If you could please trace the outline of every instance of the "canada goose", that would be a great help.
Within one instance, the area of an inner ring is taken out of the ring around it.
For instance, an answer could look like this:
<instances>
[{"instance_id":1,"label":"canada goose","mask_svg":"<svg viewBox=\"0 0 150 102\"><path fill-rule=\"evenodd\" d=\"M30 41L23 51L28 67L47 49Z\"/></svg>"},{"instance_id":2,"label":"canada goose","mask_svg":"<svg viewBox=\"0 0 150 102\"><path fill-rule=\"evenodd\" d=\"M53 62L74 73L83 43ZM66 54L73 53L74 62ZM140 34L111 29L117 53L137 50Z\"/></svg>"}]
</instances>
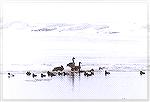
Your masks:
<instances>
[{"instance_id":1,"label":"canada goose","mask_svg":"<svg viewBox=\"0 0 150 102\"><path fill-rule=\"evenodd\" d=\"M90 72L94 72L94 69L91 69Z\"/></svg>"},{"instance_id":2,"label":"canada goose","mask_svg":"<svg viewBox=\"0 0 150 102\"><path fill-rule=\"evenodd\" d=\"M59 76L63 74L64 73L58 72L58 74Z\"/></svg>"},{"instance_id":3,"label":"canada goose","mask_svg":"<svg viewBox=\"0 0 150 102\"><path fill-rule=\"evenodd\" d=\"M14 74L11 74L12 77L14 77Z\"/></svg>"},{"instance_id":4,"label":"canada goose","mask_svg":"<svg viewBox=\"0 0 150 102\"><path fill-rule=\"evenodd\" d=\"M60 67L56 67L51 71L63 71L64 69L62 65Z\"/></svg>"},{"instance_id":5,"label":"canada goose","mask_svg":"<svg viewBox=\"0 0 150 102\"><path fill-rule=\"evenodd\" d=\"M91 76L92 76L92 73L86 75L88 76L86 77Z\"/></svg>"},{"instance_id":6,"label":"canada goose","mask_svg":"<svg viewBox=\"0 0 150 102\"><path fill-rule=\"evenodd\" d=\"M84 75L84 76L88 76L86 77L94 75L93 72L86 72L85 70Z\"/></svg>"},{"instance_id":7,"label":"canada goose","mask_svg":"<svg viewBox=\"0 0 150 102\"><path fill-rule=\"evenodd\" d=\"M107 72L105 69L105 76L108 74L110 74L110 72Z\"/></svg>"},{"instance_id":8,"label":"canada goose","mask_svg":"<svg viewBox=\"0 0 150 102\"><path fill-rule=\"evenodd\" d=\"M14 74L8 73L8 78L13 77L14 77Z\"/></svg>"},{"instance_id":9,"label":"canada goose","mask_svg":"<svg viewBox=\"0 0 150 102\"><path fill-rule=\"evenodd\" d=\"M33 73L32 75L33 79L35 77L37 77L37 75Z\"/></svg>"},{"instance_id":10,"label":"canada goose","mask_svg":"<svg viewBox=\"0 0 150 102\"><path fill-rule=\"evenodd\" d=\"M86 72L94 72L94 69L89 69L91 70L86 70Z\"/></svg>"},{"instance_id":11,"label":"canada goose","mask_svg":"<svg viewBox=\"0 0 150 102\"><path fill-rule=\"evenodd\" d=\"M94 75L94 71L90 71L91 75Z\"/></svg>"},{"instance_id":12,"label":"canada goose","mask_svg":"<svg viewBox=\"0 0 150 102\"><path fill-rule=\"evenodd\" d=\"M140 75L142 75L146 73L142 71L141 72L140 70Z\"/></svg>"},{"instance_id":13,"label":"canada goose","mask_svg":"<svg viewBox=\"0 0 150 102\"><path fill-rule=\"evenodd\" d=\"M91 73L88 75L94 75L94 69L89 70L85 71L86 72L88 73L86 74Z\"/></svg>"},{"instance_id":14,"label":"canada goose","mask_svg":"<svg viewBox=\"0 0 150 102\"><path fill-rule=\"evenodd\" d=\"M47 75L41 74L42 79L43 77L47 77L45 76Z\"/></svg>"},{"instance_id":15,"label":"canada goose","mask_svg":"<svg viewBox=\"0 0 150 102\"><path fill-rule=\"evenodd\" d=\"M47 71L48 76L52 76L50 77L55 76L57 76L55 74L49 71Z\"/></svg>"},{"instance_id":16,"label":"canada goose","mask_svg":"<svg viewBox=\"0 0 150 102\"><path fill-rule=\"evenodd\" d=\"M73 61L69 63L66 65L72 68L76 67L75 66L74 58L75 59L73 56L72 60Z\"/></svg>"},{"instance_id":17,"label":"canada goose","mask_svg":"<svg viewBox=\"0 0 150 102\"><path fill-rule=\"evenodd\" d=\"M103 70L103 68L101 67L99 67L99 70Z\"/></svg>"},{"instance_id":18,"label":"canada goose","mask_svg":"<svg viewBox=\"0 0 150 102\"><path fill-rule=\"evenodd\" d=\"M30 76L31 74L30 70L29 72L28 70L26 73L27 76Z\"/></svg>"},{"instance_id":19,"label":"canada goose","mask_svg":"<svg viewBox=\"0 0 150 102\"><path fill-rule=\"evenodd\" d=\"M90 71L93 76L94 74L94 69L91 69Z\"/></svg>"},{"instance_id":20,"label":"canada goose","mask_svg":"<svg viewBox=\"0 0 150 102\"><path fill-rule=\"evenodd\" d=\"M80 65L83 63L79 62L79 66L76 66L73 68L71 68L71 71L79 71L80 73L81 66Z\"/></svg>"},{"instance_id":21,"label":"canada goose","mask_svg":"<svg viewBox=\"0 0 150 102\"><path fill-rule=\"evenodd\" d=\"M63 72L64 77L65 75L69 75L69 73L67 72Z\"/></svg>"}]
</instances>

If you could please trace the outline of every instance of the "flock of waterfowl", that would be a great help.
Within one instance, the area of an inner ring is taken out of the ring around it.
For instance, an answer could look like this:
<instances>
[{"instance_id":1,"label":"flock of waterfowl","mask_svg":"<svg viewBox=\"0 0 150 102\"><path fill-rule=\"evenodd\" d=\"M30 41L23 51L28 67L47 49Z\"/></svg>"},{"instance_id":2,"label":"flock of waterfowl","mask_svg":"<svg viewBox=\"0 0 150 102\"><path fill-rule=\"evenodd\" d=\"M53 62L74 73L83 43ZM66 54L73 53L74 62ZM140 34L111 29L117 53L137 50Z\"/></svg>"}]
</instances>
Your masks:
<instances>
[{"instance_id":1,"label":"flock of waterfowl","mask_svg":"<svg viewBox=\"0 0 150 102\"><path fill-rule=\"evenodd\" d=\"M94 75L94 69L86 70L82 70L81 68L81 64L82 64L80 61L78 66L75 65L75 60L74 62L75 58L73 56L72 61L73 62L68 63L67 66L71 68L71 70L67 72L65 70L64 72L64 67L62 65L58 67L53 68L52 71L48 71L45 73L40 73L40 77L42 78L47 77L45 76L52 77L58 75L60 76L73 75L77 73L78 75L79 73L79 77L81 73L84 73L84 76L88 77ZM26 74L28 76L32 76L34 78L38 76L37 74L33 73L32 73L29 71L27 71ZM8 73L8 78L13 77L14 77L14 74L10 73ZM106 70L103 72L105 72L105 76L110 74L110 72ZM99 70L102 70L106 68L104 67L99 67L98 71ZM142 75L146 73L142 71L141 72L140 70L140 75Z\"/></svg>"}]
</instances>

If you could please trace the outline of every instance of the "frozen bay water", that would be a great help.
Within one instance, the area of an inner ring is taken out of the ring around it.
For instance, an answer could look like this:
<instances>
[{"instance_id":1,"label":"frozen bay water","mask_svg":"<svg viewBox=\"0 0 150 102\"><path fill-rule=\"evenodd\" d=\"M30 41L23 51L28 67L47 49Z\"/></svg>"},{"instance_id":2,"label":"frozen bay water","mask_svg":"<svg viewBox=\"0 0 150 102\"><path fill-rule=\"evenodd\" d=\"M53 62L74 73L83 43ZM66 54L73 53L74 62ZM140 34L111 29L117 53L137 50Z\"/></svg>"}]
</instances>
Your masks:
<instances>
[{"instance_id":1,"label":"frozen bay water","mask_svg":"<svg viewBox=\"0 0 150 102\"><path fill-rule=\"evenodd\" d=\"M104 75L104 72L96 72L94 76L88 77L86 77L81 74L81 77L77 76L73 79L69 76L58 76L46 79L41 79L41 78L36 80L28 77L24 74L19 74L15 75L15 77L9 79L6 74L5 76L4 74L3 85L3 98L6 99L146 99L147 97L147 80L146 75L140 76L139 72L111 72L111 74L107 76Z\"/></svg>"},{"instance_id":2,"label":"frozen bay water","mask_svg":"<svg viewBox=\"0 0 150 102\"><path fill-rule=\"evenodd\" d=\"M24 31L4 30L5 34L3 37L4 38L3 61L3 98L6 99L147 99L147 66L146 49L147 48L146 41L146 35L140 35L144 33L142 28L141 33L138 31L133 33L129 32L117 34L104 34L102 33L98 34L90 30L84 32L80 31L76 32L60 32L62 33L54 32L36 32ZM92 69L98 70L99 67L105 67L105 70L109 70L111 74L107 76L104 75L104 71L96 71L94 76L86 77L82 74L81 74L80 78L77 74L73 79L71 76L58 76L50 78L47 77L42 79L43 78L38 77L34 79L31 77L27 77L25 73L27 71L35 72L39 76L41 72L51 70L55 67L62 65L64 66L65 70L70 70L70 68L66 67L67 63L71 62L72 57L76 57L75 61L76 65L81 61L83 70ZM9 72L13 73L16 77L8 78L7 73ZM142 75L138 72L141 70L146 72L146 74Z\"/></svg>"},{"instance_id":3,"label":"frozen bay water","mask_svg":"<svg viewBox=\"0 0 150 102\"><path fill-rule=\"evenodd\" d=\"M145 99L147 98L147 71L148 71L145 63L132 63L134 62L129 63L125 63L125 61L121 63L121 60L116 64L112 62L111 64L99 63L100 58L95 58L87 57L90 59L81 58L77 58L82 62L82 66L81 64L83 70L87 70L93 68L95 71L94 75L92 76L87 77L82 73L80 77L77 73L74 77L69 75L70 76L57 76L59 75L52 77L53 78L47 76L44 78L40 78L40 73L45 73L46 75L45 71L51 70L55 67L59 65L61 63L64 67L66 71L70 70L70 68L65 66L69 60L69 58L64 58L63 62L61 57L58 58L60 59L56 58L58 60L49 61L52 63L44 63L35 65L33 64L13 64L9 65L10 69L4 70L7 68L4 68L3 77L3 98L6 99ZM38 76L35 78L25 75L26 71L30 71L36 73ZM7 74L8 72L12 73L16 76L10 78L9 79ZM110 75L105 76L104 70L106 70L110 71ZM144 71L146 74L142 75L141 76L139 72L140 70ZM105 67L105 69L101 71L97 69L100 67ZM112 59L116 61L118 59ZM76 60L76 64L78 64L77 62ZM12 69L14 70L9 70ZM129 62L129 58L128 61Z\"/></svg>"},{"instance_id":4,"label":"frozen bay water","mask_svg":"<svg viewBox=\"0 0 150 102\"><path fill-rule=\"evenodd\" d=\"M6 99L147 99L147 66L146 62L147 50L147 27L146 29L147 21L147 5L143 3L99 3L42 3L38 3L32 5L27 3L12 3L4 4L3 9L5 13L3 13L3 20L0 25L0 29L2 29L3 59L2 67L3 73L3 98ZM47 77L43 79L39 77L40 74L57 66L63 65L66 71L70 69L65 65L70 62L72 57L76 58L75 62L77 66L80 60L82 63L82 69L85 70L93 68L93 69L97 70L94 75L90 77L85 77L82 73L81 76L75 75L74 78L70 76L58 76L50 78ZM25 73L27 71L35 72L38 76L37 78L27 77ZM111 74L106 76L104 75L104 71L98 71L99 66L105 67ZM8 78L7 74L8 72L13 73L15 77ZM146 74L140 76L139 70L143 70ZM51 13L43 12L48 10Z\"/></svg>"}]
</instances>

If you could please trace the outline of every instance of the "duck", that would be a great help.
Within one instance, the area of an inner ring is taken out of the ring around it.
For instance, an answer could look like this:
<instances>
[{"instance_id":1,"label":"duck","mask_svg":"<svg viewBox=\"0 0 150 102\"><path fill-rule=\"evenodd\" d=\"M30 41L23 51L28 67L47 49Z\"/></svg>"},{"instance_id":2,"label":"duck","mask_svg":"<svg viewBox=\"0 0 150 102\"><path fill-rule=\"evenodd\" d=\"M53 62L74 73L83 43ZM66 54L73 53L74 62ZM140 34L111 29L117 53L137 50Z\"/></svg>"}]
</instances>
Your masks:
<instances>
[{"instance_id":1,"label":"duck","mask_svg":"<svg viewBox=\"0 0 150 102\"><path fill-rule=\"evenodd\" d=\"M140 70L140 75L142 75L146 73L142 71L141 72Z\"/></svg>"},{"instance_id":2,"label":"duck","mask_svg":"<svg viewBox=\"0 0 150 102\"><path fill-rule=\"evenodd\" d=\"M47 71L48 76L52 76L50 77L55 76L57 76L55 74L49 71Z\"/></svg>"},{"instance_id":3,"label":"duck","mask_svg":"<svg viewBox=\"0 0 150 102\"><path fill-rule=\"evenodd\" d=\"M64 75L62 74L64 73L58 72L59 77L60 75Z\"/></svg>"},{"instance_id":4,"label":"duck","mask_svg":"<svg viewBox=\"0 0 150 102\"><path fill-rule=\"evenodd\" d=\"M94 69L92 69L90 70L92 75L94 75Z\"/></svg>"},{"instance_id":5,"label":"duck","mask_svg":"<svg viewBox=\"0 0 150 102\"><path fill-rule=\"evenodd\" d=\"M110 72L107 72L105 69L105 76L108 74L110 74Z\"/></svg>"},{"instance_id":6,"label":"duck","mask_svg":"<svg viewBox=\"0 0 150 102\"><path fill-rule=\"evenodd\" d=\"M69 75L69 73L67 72L63 72L64 77L65 75Z\"/></svg>"},{"instance_id":7,"label":"duck","mask_svg":"<svg viewBox=\"0 0 150 102\"><path fill-rule=\"evenodd\" d=\"M12 77L14 77L14 74L11 74Z\"/></svg>"},{"instance_id":8,"label":"duck","mask_svg":"<svg viewBox=\"0 0 150 102\"><path fill-rule=\"evenodd\" d=\"M29 72L28 70L26 73L27 76L30 76L31 74L30 70Z\"/></svg>"},{"instance_id":9,"label":"duck","mask_svg":"<svg viewBox=\"0 0 150 102\"><path fill-rule=\"evenodd\" d=\"M91 69L91 71L94 71L94 69Z\"/></svg>"},{"instance_id":10,"label":"duck","mask_svg":"<svg viewBox=\"0 0 150 102\"><path fill-rule=\"evenodd\" d=\"M8 73L8 78L13 77L14 77L14 74L10 73Z\"/></svg>"},{"instance_id":11,"label":"duck","mask_svg":"<svg viewBox=\"0 0 150 102\"><path fill-rule=\"evenodd\" d=\"M99 70L102 70L106 67L99 67Z\"/></svg>"},{"instance_id":12,"label":"duck","mask_svg":"<svg viewBox=\"0 0 150 102\"><path fill-rule=\"evenodd\" d=\"M45 77L47 76L41 73L41 76L42 78Z\"/></svg>"},{"instance_id":13,"label":"duck","mask_svg":"<svg viewBox=\"0 0 150 102\"><path fill-rule=\"evenodd\" d=\"M56 67L51 71L63 71L64 69L62 65L60 67Z\"/></svg>"},{"instance_id":14,"label":"duck","mask_svg":"<svg viewBox=\"0 0 150 102\"><path fill-rule=\"evenodd\" d=\"M10 73L7 74L10 75Z\"/></svg>"},{"instance_id":15,"label":"duck","mask_svg":"<svg viewBox=\"0 0 150 102\"><path fill-rule=\"evenodd\" d=\"M94 75L94 71L92 71L91 74Z\"/></svg>"},{"instance_id":16,"label":"duck","mask_svg":"<svg viewBox=\"0 0 150 102\"><path fill-rule=\"evenodd\" d=\"M94 69L89 69L91 70L86 70L86 72L94 72Z\"/></svg>"},{"instance_id":17,"label":"duck","mask_svg":"<svg viewBox=\"0 0 150 102\"><path fill-rule=\"evenodd\" d=\"M33 79L35 77L37 77L37 75L33 73L32 75Z\"/></svg>"},{"instance_id":18,"label":"duck","mask_svg":"<svg viewBox=\"0 0 150 102\"><path fill-rule=\"evenodd\" d=\"M92 72L86 72L85 70L84 75L84 76L88 76L86 77L94 75Z\"/></svg>"}]
</instances>

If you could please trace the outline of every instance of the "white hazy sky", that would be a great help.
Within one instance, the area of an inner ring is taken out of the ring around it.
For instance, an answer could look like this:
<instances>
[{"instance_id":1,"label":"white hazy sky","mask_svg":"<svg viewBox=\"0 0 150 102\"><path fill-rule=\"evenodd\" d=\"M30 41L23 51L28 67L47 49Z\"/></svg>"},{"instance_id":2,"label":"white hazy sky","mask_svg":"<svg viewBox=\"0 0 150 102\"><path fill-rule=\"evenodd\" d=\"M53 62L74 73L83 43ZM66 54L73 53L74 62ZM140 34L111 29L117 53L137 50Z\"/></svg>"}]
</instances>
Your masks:
<instances>
[{"instance_id":1,"label":"white hazy sky","mask_svg":"<svg viewBox=\"0 0 150 102\"><path fill-rule=\"evenodd\" d=\"M87 23L95 25L107 25L110 27L109 30L114 31L121 32L114 35L110 35L102 34L99 35L95 33L95 31L89 29L85 31L73 32L64 32L60 33L56 32L30 32L31 28L21 29L14 29L19 26L20 28L25 27L21 24L17 24L11 25L7 28L3 29L3 62L7 64L8 63L30 63L42 60L48 56L62 55L67 56L72 55L91 56L114 57L146 57L147 49L147 32L146 28L147 22L147 8L146 4L142 3L8 3L3 5L3 26L8 25L13 22L18 21L26 23L30 25L42 24L55 23L61 23L76 24Z\"/></svg>"}]
</instances>

